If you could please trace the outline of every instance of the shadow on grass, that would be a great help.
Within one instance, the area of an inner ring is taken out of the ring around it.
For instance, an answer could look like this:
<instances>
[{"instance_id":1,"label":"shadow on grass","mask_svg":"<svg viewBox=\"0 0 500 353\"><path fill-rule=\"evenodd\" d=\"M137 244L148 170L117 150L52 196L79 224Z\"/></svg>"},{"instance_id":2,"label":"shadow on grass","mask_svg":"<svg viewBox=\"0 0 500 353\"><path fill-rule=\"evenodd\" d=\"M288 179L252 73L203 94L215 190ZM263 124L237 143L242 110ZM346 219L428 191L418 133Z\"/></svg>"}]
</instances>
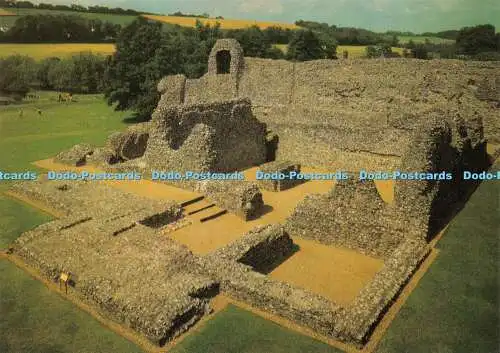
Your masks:
<instances>
[{"instance_id":1,"label":"shadow on grass","mask_svg":"<svg viewBox=\"0 0 500 353\"><path fill-rule=\"evenodd\" d=\"M131 125L148 121L149 119L149 117L143 116L136 113L132 113L132 114L122 119L123 123L128 124L126 125Z\"/></svg>"}]
</instances>

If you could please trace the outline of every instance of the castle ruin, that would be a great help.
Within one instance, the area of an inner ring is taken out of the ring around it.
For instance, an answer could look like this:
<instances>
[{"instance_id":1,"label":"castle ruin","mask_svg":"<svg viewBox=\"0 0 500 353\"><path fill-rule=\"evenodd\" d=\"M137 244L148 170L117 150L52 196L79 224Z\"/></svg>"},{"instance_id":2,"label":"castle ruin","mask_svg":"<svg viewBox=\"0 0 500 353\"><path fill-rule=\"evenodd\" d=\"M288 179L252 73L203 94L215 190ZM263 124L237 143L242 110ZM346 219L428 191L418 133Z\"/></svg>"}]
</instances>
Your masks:
<instances>
[{"instance_id":1,"label":"castle ruin","mask_svg":"<svg viewBox=\"0 0 500 353\"><path fill-rule=\"evenodd\" d=\"M260 184L245 180L240 182L170 183L195 193L191 200L153 201L98 182L64 183L44 180L17 184L11 192L64 212L61 218L24 233L13 245L13 251L52 280L62 270L75 274L74 292L110 318L132 328L160 346L184 332L210 311L210 299L222 292L252 306L298 323L328 337L361 347L368 341L373 329L430 250L429 242L450 218L450 211L470 193L471 185L462 179L417 181L397 180L393 186L394 201L384 201L373 180L360 181L353 177L336 183L327 193L306 194L281 224L264 224L238 235L236 239L206 254L195 253L170 237L177 229L190 230L197 212L216 208L239 216L242 227L266 208L265 190L277 194L305 186L301 184ZM157 84L161 97L151 121L111 135L104 147L79 145L57 156L55 161L74 167L89 165L110 171L155 170L214 172L243 171L256 166L265 170L300 171L301 166L345 171L353 176L362 169L434 173L449 172L460 175L463 170L481 171L488 167L486 142L500 143L499 90L500 65L496 63L397 59L294 62L243 57L241 46L233 39L223 39L216 42L209 57L208 72L200 79L187 79L183 75L167 76ZM307 239L329 247L346 248L380 261L382 267L346 306L311 290L269 276L267 272L293 255L296 239ZM201 199L211 202L191 212L185 208Z\"/></svg>"}]
</instances>

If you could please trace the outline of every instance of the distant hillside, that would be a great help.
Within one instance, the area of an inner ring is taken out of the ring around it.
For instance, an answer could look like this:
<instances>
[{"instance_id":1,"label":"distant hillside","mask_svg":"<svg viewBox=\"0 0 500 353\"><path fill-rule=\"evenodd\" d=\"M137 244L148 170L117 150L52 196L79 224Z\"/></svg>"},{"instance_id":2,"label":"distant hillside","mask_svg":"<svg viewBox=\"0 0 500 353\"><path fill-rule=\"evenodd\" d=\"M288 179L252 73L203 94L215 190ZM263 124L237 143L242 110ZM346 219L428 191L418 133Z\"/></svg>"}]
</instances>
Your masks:
<instances>
[{"instance_id":1,"label":"distant hillside","mask_svg":"<svg viewBox=\"0 0 500 353\"><path fill-rule=\"evenodd\" d=\"M248 20L225 19L217 18L194 17L180 16L169 16L147 15L140 15L148 19L165 23L174 24L186 27L194 27L197 19L198 20L205 24L215 25L217 22L220 23L222 29L238 29L247 28L256 25L260 28L263 29L270 27L280 27L284 29L297 29L300 27L294 24L275 22L258 21Z\"/></svg>"},{"instance_id":2,"label":"distant hillside","mask_svg":"<svg viewBox=\"0 0 500 353\"><path fill-rule=\"evenodd\" d=\"M430 44L451 44L455 43L455 40L451 39L447 39L434 36L412 35L414 36L398 36L399 43L401 44L405 44L409 42L410 40L414 42L416 44L422 44L426 43L426 41L430 42Z\"/></svg>"},{"instance_id":3,"label":"distant hillside","mask_svg":"<svg viewBox=\"0 0 500 353\"><path fill-rule=\"evenodd\" d=\"M138 16L134 15L124 15L100 13L82 12L59 10L35 9L20 8L18 9L0 9L0 26L3 25L12 26L18 17L29 15L39 15L43 14L47 15L69 15L80 16L89 19L98 19L102 21L108 21L115 24L126 25L133 21ZM4 16L3 12L7 13Z\"/></svg>"},{"instance_id":4,"label":"distant hillside","mask_svg":"<svg viewBox=\"0 0 500 353\"><path fill-rule=\"evenodd\" d=\"M0 16L16 16L15 13L13 13L4 9L0 9Z\"/></svg>"}]
</instances>

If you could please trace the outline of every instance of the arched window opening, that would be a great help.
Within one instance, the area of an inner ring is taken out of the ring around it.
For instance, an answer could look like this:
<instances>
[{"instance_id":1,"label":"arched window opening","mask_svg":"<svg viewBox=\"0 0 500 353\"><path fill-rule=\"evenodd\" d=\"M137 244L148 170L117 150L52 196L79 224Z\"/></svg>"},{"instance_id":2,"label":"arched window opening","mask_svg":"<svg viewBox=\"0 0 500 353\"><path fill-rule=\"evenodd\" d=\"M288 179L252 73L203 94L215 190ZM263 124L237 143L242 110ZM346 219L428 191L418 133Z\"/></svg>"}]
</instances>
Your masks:
<instances>
[{"instance_id":1,"label":"arched window opening","mask_svg":"<svg viewBox=\"0 0 500 353\"><path fill-rule=\"evenodd\" d=\"M217 74L226 74L230 73L230 69L231 57L230 52L227 50L222 50L217 52L216 56L217 70Z\"/></svg>"}]
</instances>

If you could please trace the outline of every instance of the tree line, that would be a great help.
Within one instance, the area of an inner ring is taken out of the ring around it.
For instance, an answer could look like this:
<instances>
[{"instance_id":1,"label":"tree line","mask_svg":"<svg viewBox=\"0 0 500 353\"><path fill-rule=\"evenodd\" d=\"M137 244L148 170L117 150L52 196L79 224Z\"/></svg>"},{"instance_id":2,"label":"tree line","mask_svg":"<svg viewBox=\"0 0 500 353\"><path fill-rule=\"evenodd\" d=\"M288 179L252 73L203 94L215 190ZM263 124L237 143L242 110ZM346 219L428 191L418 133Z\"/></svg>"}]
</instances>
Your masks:
<instances>
[{"instance_id":1,"label":"tree line","mask_svg":"<svg viewBox=\"0 0 500 353\"><path fill-rule=\"evenodd\" d=\"M62 59L54 57L45 59L39 62L27 56L15 55L0 59L0 95L11 95L19 97L23 97L28 93L30 89L36 89L55 90L74 93L95 93L102 92L104 85L103 79L106 68L106 57L89 53L80 53L66 59Z\"/></svg>"},{"instance_id":2,"label":"tree line","mask_svg":"<svg viewBox=\"0 0 500 353\"><path fill-rule=\"evenodd\" d=\"M312 30L324 36L330 37L336 40L339 45L371 45L388 44L392 46L398 46L398 36L395 34L386 34L378 33L368 30L359 28L347 27L339 27L325 23L321 23L310 21L299 20L294 23L298 26Z\"/></svg>"},{"instance_id":3,"label":"tree line","mask_svg":"<svg viewBox=\"0 0 500 353\"><path fill-rule=\"evenodd\" d=\"M488 24L471 27L465 27L457 31L455 42L450 44L444 43L432 43L427 40L423 43L415 43L411 40L402 46L416 53L416 57L424 59L438 57L436 58L457 59L464 59L485 61L490 60L500 60L500 33L496 33L496 29L493 25Z\"/></svg>"},{"instance_id":4,"label":"tree line","mask_svg":"<svg viewBox=\"0 0 500 353\"><path fill-rule=\"evenodd\" d=\"M87 7L77 4L66 5L62 4L56 4L42 3L36 4L29 1L20 1L4 0L0 0L0 8L10 8L33 9L53 10L64 11L82 12L97 13L109 14L124 15L138 15L146 12L139 12L135 10L129 9L125 9L118 7L114 8L110 8L105 6L87 6Z\"/></svg>"},{"instance_id":5,"label":"tree line","mask_svg":"<svg viewBox=\"0 0 500 353\"><path fill-rule=\"evenodd\" d=\"M92 43L99 42L114 41L118 34L121 30L121 26L107 21L102 21L98 19L87 19L80 16L66 15L29 15L20 17L15 21L14 25L5 32L0 32L0 42L30 43L57 42L88 42Z\"/></svg>"},{"instance_id":6,"label":"tree line","mask_svg":"<svg viewBox=\"0 0 500 353\"><path fill-rule=\"evenodd\" d=\"M207 71L208 56L216 40L220 38L236 38L240 43L246 56L303 61L319 59L336 59L337 41L324 33L309 29L289 31L274 28L262 30L256 26L240 30L222 31L219 25L211 26L197 21L195 28L168 26L139 17L120 31L116 38L116 50L113 55L106 57L84 53L65 59L51 58L38 62L26 57L15 56L0 60L0 91L25 93L31 88L46 89L77 93L104 93L108 103L119 110L131 109L137 112L139 118L148 119L157 104L159 97L156 87L159 80L166 75L183 74L190 78L198 78ZM499 47L498 37L491 25L461 29L456 46L450 55L455 55L456 51L473 58L487 50L494 50L498 55ZM366 47L366 57L395 57L390 42ZM427 49L424 43L405 50L403 56L428 59ZM275 36L287 36L290 35L286 54L274 46Z\"/></svg>"}]
</instances>

